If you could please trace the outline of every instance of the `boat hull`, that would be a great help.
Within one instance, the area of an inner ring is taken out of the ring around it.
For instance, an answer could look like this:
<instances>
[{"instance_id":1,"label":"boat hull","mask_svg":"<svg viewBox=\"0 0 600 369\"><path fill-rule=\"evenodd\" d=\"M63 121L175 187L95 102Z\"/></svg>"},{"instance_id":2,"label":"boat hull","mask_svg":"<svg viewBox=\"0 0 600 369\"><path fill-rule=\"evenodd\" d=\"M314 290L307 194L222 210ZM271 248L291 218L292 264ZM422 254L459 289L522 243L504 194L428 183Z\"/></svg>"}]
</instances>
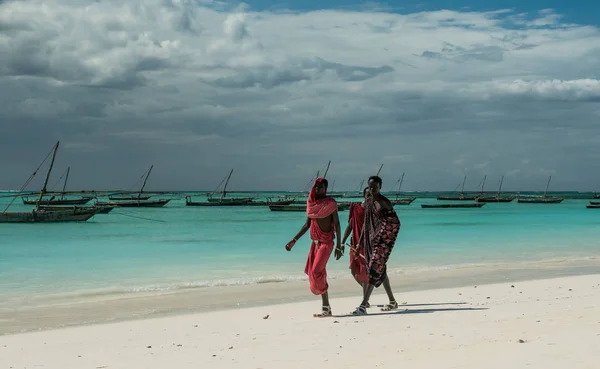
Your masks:
<instances>
[{"instance_id":1,"label":"boat hull","mask_svg":"<svg viewBox=\"0 0 600 369\"><path fill-rule=\"evenodd\" d=\"M49 200L42 199L41 204L44 205L84 205L91 201L93 197L85 197L80 199L56 199L52 200L48 199ZM39 200L30 200L23 198L22 200L24 205L36 205Z\"/></svg>"},{"instance_id":2,"label":"boat hull","mask_svg":"<svg viewBox=\"0 0 600 369\"><path fill-rule=\"evenodd\" d=\"M207 198L207 202L213 203L217 203L221 204L230 202L235 203L242 202L240 203L245 203L252 202L254 198L209 198L211 197Z\"/></svg>"},{"instance_id":3,"label":"boat hull","mask_svg":"<svg viewBox=\"0 0 600 369\"><path fill-rule=\"evenodd\" d=\"M547 198L518 198L517 201L519 203L540 204L555 204L560 203L565 199L561 198L551 198L545 197Z\"/></svg>"},{"instance_id":4,"label":"boat hull","mask_svg":"<svg viewBox=\"0 0 600 369\"><path fill-rule=\"evenodd\" d=\"M44 210L40 211L24 212L12 212L0 213L0 223L48 223L71 222L85 222L97 214L97 209L80 209L77 211L68 211L63 210L57 211L48 211Z\"/></svg>"},{"instance_id":5,"label":"boat hull","mask_svg":"<svg viewBox=\"0 0 600 369\"><path fill-rule=\"evenodd\" d=\"M140 200L148 200L152 197L150 196L143 196L139 197L134 195L135 196L109 196L109 200L114 201L135 201L139 199Z\"/></svg>"},{"instance_id":6,"label":"boat hull","mask_svg":"<svg viewBox=\"0 0 600 369\"><path fill-rule=\"evenodd\" d=\"M111 212L114 208L113 206L87 206L83 207L71 206L51 206L41 205L40 208L45 211L63 211L84 212L93 209L97 210L96 214L107 214Z\"/></svg>"},{"instance_id":7,"label":"boat hull","mask_svg":"<svg viewBox=\"0 0 600 369\"><path fill-rule=\"evenodd\" d=\"M137 201L103 202L97 202L95 206L104 207L126 207L130 208L135 207L154 207L154 208L158 207L162 207L166 205L171 200L169 199L165 200L141 201Z\"/></svg>"},{"instance_id":8,"label":"boat hull","mask_svg":"<svg viewBox=\"0 0 600 369\"><path fill-rule=\"evenodd\" d=\"M475 199L476 202L481 203L508 203L513 201L515 197L480 197Z\"/></svg>"},{"instance_id":9,"label":"boat hull","mask_svg":"<svg viewBox=\"0 0 600 369\"><path fill-rule=\"evenodd\" d=\"M390 199L390 201L392 204L393 205L410 205L416 198L417 197L413 197L411 198L392 199Z\"/></svg>"},{"instance_id":10,"label":"boat hull","mask_svg":"<svg viewBox=\"0 0 600 369\"><path fill-rule=\"evenodd\" d=\"M438 195L437 200L446 201L473 201L477 198L474 196L439 196Z\"/></svg>"}]
</instances>

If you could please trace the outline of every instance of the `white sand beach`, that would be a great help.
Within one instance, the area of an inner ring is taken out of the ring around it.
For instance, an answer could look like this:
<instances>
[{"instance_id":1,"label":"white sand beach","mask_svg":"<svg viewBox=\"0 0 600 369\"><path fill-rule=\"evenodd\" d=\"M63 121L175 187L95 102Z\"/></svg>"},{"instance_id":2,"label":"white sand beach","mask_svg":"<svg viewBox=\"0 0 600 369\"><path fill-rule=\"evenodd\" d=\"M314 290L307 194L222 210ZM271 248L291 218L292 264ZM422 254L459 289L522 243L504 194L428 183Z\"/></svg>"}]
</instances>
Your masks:
<instances>
[{"instance_id":1,"label":"white sand beach","mask_svg":"<svg viewBox=\"0 0 600 369\"><path fill-rule=\"evenodd\" d=\"M398 293L396 298L404 303L398 311L383 314L378 307L371 308L368 316L358 317L348 316L359 301L359 297L332 298L333 318L313 319L312 314L319 311L320 300L173 316L0 336L0 368L28 368L92 369L139 368L263 368L464 368L597 369L600 344L600 274L539 280ZM372 297L372 305L387 303L382 290Z\"/></svg>"}]
</instances>

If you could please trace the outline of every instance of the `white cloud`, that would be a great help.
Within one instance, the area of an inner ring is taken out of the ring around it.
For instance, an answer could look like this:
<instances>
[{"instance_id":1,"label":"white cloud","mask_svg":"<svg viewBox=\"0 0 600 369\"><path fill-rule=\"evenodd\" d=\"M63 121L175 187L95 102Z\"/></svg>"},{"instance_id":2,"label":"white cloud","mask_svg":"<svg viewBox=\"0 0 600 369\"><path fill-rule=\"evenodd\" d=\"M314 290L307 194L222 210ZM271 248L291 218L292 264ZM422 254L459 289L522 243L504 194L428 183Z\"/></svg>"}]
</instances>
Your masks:
<instances>
[{"instance_id":1,"label":"white cloud","mask_svg":"<svg viewBox=\"0 0 600 369\"><path fill-rule=\"evenodd\" d=\"M331 158L337 188L355 187L364 170L385 161L384 173L394 177L404 171L410 172L409 189L453 187L466 171L470 176L506 174L513 186L530 186L552 170L554 186L571 185L579 170L598 173L600 131L597 127L600 96L597 66L600 62L600 31L593 26L566 24L560 14L545 9L536 14L516 14L506 9L490 12L446 10L399 15L371 5L360 11L325 10L309 12L256 12L246 6L228 9L225 3L189 0L99 1L33 0L0 3L0 155L24 158L6 166L16 175L0 179L0 187L17 187L39 155L57 139L67 140L63 160L101 162L82 176L96 187L114 187L122 184L117 174L153 161L169 167L169 175L153 181L163 188L189 188L188 183L210 187L219 175L206 174L220 167L235 167L242 187L295 189L322 164ZM576 184L583 189L600 181L600 174ZM109 170L116 175L106 176L101 170ZM80 186L91 186L82 178Z\"/></svg>"}]
</instances>

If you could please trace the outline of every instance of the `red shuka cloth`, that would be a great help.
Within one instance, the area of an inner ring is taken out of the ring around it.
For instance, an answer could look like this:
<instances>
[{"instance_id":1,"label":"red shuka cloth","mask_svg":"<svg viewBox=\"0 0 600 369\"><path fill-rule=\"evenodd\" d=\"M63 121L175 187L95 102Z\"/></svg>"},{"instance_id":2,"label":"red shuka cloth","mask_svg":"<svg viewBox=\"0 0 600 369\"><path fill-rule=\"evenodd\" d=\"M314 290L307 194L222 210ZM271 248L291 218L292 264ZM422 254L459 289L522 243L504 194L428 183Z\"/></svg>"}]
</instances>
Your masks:
<instances>
[{"instance_id":1,"label":"red shuka cloth","mask_svg":"<svg viewBox=\"0 0 600 369\"><path fill-rule=\"evenodd\" d=\"M365 210L363 206L359 203L351 204L349 211L349 222L351 222L352 230L351 243L354 249L350 251L349 255L350 263L349 267L351 270L353 276L361 283L369 283L368 274L366 268L366 263L364 257L364 248L361 242L361 234L364 226Z\"/></svg>"},{"instance_id":2,"label":"red shuka cloth","mask_svg":"<svg viewBox=\"0 0 600 369\"><path fill-rule=\"evenodd\" d=\"M324 232L318 224L317 219L325 218L337 211L337 204L335 199L326 196L318 199L315 192L315 185L325 179L320 177L315 180L307 201L307 208L306 212L311 221L310 228L310 236L312 241L305 268L305 273L308 275L310 288L311 292L316 295L323 295L328 289L326 265L333 250L334 246L334 236L335 228L332 224L332 230L329 232Z\"/></svg>"}]
</instances>

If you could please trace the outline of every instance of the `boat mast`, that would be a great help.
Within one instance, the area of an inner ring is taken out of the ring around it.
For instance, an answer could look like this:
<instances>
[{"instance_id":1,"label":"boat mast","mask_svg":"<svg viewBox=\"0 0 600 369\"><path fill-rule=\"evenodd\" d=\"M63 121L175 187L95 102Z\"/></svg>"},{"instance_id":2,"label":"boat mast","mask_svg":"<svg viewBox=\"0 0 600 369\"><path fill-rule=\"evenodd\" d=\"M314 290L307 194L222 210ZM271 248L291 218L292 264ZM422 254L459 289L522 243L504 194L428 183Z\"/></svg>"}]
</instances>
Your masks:
<instances>
[{"instance_id":1,"label":"boat mast","mask_svg":"<svg viewBox=\"0 0 600 369\"><path fill-rule=\"evenodd\" d=\"M501 179L499 186L498 193L497 197L500 197L502 185L503 183L503 177L505 176L502 176Z\"/></svg>"},{"instance_id":2,"label":"boat mast","mask_svg":"<svg viewBox=\"0 0 600 369\"><path fill-rule=\"evenodd\" d=\"M330 159L327 165L327 167L323 176L323 178L326 178L331 162L331 161Z\"/></svg>"},{"instance_id":3,"label":"boat mast","mask_svg":"<svg viewBox=\"0 0 600 369\"><path fill-rule=\"evenodd\" d=\"M359 192L358 190L359 194L361 191L362 193L364 180L365 179L361 180L361 182L359 186Z\"/></svg>"},{"instance_id":4,"label":"boat mast","mask_svg":"<svg viewBox=\"0 0 600 369\"><path fill-rule=\"evenodd\" d=\"M547 194L547 192L551 179L552 176L550 174L547 184L546 189L545 189L543 197L546 198Z\"/></svg>"},{"instance_id":5,"label":"boat mast","mask_svg":"<svg viewBox=\"0 0 600 369\"><path fill-rule=\"evenodd\" d=\"M462 183L460 194L463 195L464 191L465 182L466 182L467 175L465 175Z\"/></svg>"},{"instance_id":6,"label":"boat mast","mask_svg":"<svg viewBox=\"0 0 600 369\"><path fill-rule=\"evenodd\" d=\"M399 181L398 193L399 193L402 185L405 173L403 172L401 177Z\"/></svg>"},{"instance_id":7,"label":"boat mast","mask_svg":"<svg viewBox=\"0 0 600 369\"><path fill-rule=\"evenodd\" d=\"M333 190L335 185L335 179L332 184L332 186L330 192L330 193L334 191Z\"/></svg>"},{"instance_id":8,"label":"boat mast","mask_svg":"<svg viewBox=\"0 0 600 369\"><path fill-rule=\"evenodd\" d=\"M482 181L481 190L481 195L483 196L485 182L487 177L487 175L484 175L484 177Z\"/></svg>"},{"instance_id":9,"label":"boat mast","mask_svg":"<svg viewBox=\"0 0 600 369\"><path fill-rule=\"evenodd\" d=\"M380 166L378 171L377 172L376 176L379 176L380 172L381 171L384 164L380 164L382 165Z\"/></svg>"},{"instance_id":10,"label":"boat mast","mask_svg":"<svg viewBox=\"0 0 600 369\"><path fill-rule=\"evenodd\" d=\"M234 169L231 169L231 170L228 176L224 185L224 187L221 198L223 199L226 195L226 190L227 186L232 174Z\"/></svg>"},{"instance_id":11,"label":"boat mast","mask_svg":"<svg viewBox=\"0 0 600 369\"><path fill-rule=\"evenodd\" d=\"M56 155L59 146L59 142L58 140L55 146L52 158L46 177L44 183L43 188L41 189L39 198L36 204L36 211L39 211L39 208L44 194L46 194L48 181L52 170Z\"/></svg>"},{"instance_id":12,"label":"boat mast","mask_svg":"<svg viewBox=\"0 0 600 369\"><path fill-rule=\"evenodd\" d=\"M144 189L147 182L149 176L153 168L153 165L151 165L145 178L141 188L138 194L138 198L137 200L139 203L141 195Z\"/></svg>"},{"instance_id":13,"label":"boat mast","mask_svg":"<svg viewBox=\"0 0 600 369\"><path fill-rule=\"evenodd\" d=\"M64 199L65 192L66 186L68 180L70 169L70 167L68 167L66 175L65 180L62 191L61 200Z\"/></svg>"}]
</instances>

